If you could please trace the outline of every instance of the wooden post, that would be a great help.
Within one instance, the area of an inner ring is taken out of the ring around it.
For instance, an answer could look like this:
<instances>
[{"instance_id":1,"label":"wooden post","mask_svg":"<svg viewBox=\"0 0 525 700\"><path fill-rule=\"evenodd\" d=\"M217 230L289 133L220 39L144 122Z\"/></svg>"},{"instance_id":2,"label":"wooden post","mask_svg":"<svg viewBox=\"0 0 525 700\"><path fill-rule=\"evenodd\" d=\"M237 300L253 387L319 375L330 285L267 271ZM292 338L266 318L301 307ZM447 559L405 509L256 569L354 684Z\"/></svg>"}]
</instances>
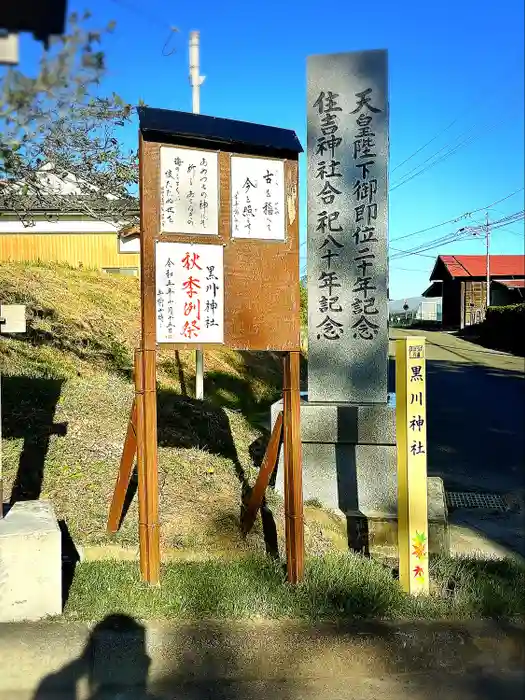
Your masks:
<instances>
[{"instance_id":1,"label":"wooden post","mask_svg":"<svg viewBox=\"0 0 525 700\"><path fill-rule=\"evenodd\" d=\"M107 529L109 533L113 533L117 532L119 528L125 501L126 495L130 482L137 449L137 412L136 401L134 400L129 421L118 473L107 523Z\"/></svg>"},{"instance_id":2,"label":"wooden post","mask_svg":"<svg viewBox=\"0 0 525 700\"><path fill-rule=\"evenodd\" d=\"M143 364L143 353L142 349L136 349L135 354L136 426L138 438L137 444L137 461L139 528L139 545L141 577L146 582L150 580L149 570L150 566L148 528L147 495L147 487L145 467L144 436L144 387Z\"/></svg>"},{"instance_id":3,"label":"wooden post","mask_svg":"<svg viewBox=\"0 0 525 700\"><path fill-rule=\"evenodd\" d=\"M400 583L405 591L412 594L429 594L428 555L427 471L426 391L425 383L425 338L421 336L403 338L397 341L396 354L396 417L398 476L398 534Z\"/></svg>"},{"instance_id":4,"label":"wooden post","mask_svg":"<svg viewBox=\"0 0 525 700\"><path fill-rule=\"evenodd\" d=\"M304 570L304 525L302 483L301 445L300 422L300 352L294 351L285 354L284 361L283 396L284 443L284 480L286 545L288 581L293 584L302 581Z\"/></svg>"},{"instance_id":5,"label":"wooden post","mask_svg":"<svg viewBox=\"0 0 525 700\"><path fill-rule=\"evenodd\" d=\"M153 164L149 163L150 170L146 173L147 148L155 148L155 144L145 143L141 134L139 140L139 170L141 221L141 295L142 345L144 428L143 432L144 450L144 462L146 501L147 553L149 564L147 573L149 583L158 584L160 575L160 554L158 508L157 437L156 374L156 318L155 239L158 228L158 213L153 203L156 199L156 192L152 195L152 189L156 190L156 179L150 171Z\"/></svg>"},{"instance_id":6,"label":"wooden post","mask_svg":"<svg viewBox=\"0 0 525 700\"><path fill-rule=\"evenodd\" d=\"M157 438L156 374L156 350L143 350L144 381L144 462L148 539L149 575L148 581L152 584L158 584L160 576L160 548L158 498Z\"/></svg>"},{"instance_id":7,"label":"wooden post","mask_svg":"<svg viewBox=\"0 0 525 700\"><path fill-rule=\"evenodd\" d=\"M276 466L282 441L283 416L282 412L279 412L259 471L255 485L252 491L241 521L241 527L244 535L248 534L253 526L258 511L261 507L268 484Z\"/></svg>"}]
</instances>

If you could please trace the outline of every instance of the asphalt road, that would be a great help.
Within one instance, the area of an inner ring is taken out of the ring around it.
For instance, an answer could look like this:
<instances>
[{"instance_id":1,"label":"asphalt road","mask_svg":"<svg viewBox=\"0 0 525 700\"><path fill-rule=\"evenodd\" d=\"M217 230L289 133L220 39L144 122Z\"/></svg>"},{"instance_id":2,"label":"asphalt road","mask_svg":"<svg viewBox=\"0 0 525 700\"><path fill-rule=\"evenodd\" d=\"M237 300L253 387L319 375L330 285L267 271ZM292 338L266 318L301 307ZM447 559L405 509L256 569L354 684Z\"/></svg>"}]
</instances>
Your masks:
<instances>
[{"instance_id":1,"label":"asphalt road","mask_svg":"<svg viewBox=\"0 0 525 700\"><path fill-rule=\"evenodd\" d=\"M427 340L427 378L428 474L443 477L446 489L522 494L525 487L525 359L484 348L447 333L411 331L411 335L424 335ZM391 338L395 339L409 334L401 329L391 329Z\"/></svg>"}]
</instances>

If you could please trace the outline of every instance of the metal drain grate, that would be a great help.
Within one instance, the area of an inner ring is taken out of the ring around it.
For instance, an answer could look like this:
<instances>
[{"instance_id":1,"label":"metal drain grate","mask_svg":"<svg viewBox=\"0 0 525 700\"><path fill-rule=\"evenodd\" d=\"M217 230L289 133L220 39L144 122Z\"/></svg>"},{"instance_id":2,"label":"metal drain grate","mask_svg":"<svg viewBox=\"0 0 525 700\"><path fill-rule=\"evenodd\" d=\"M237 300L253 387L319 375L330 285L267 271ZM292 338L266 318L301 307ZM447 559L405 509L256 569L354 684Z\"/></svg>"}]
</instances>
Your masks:
<instances>
[{"instance_id":1,"label":"metal drain grate","mask_svg":"<svg viewBox=\"0 0 525 700\"><path fill-rule=\"evenodd\" d=\"M505 502L502 497L496 494L479 493L471 492L446 492L446 498L448 507L458 509L478 509L502 511L506 511L507 507Z\"/></svg>"}]
</instances>

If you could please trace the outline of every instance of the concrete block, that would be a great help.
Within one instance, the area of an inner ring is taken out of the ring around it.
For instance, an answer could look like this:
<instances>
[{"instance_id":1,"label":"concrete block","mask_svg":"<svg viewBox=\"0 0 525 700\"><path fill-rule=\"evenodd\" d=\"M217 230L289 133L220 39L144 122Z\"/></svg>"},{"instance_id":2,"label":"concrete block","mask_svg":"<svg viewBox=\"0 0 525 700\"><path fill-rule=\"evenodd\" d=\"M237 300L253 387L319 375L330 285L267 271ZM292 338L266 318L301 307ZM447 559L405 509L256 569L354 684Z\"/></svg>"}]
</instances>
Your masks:
<instances>
[{"instance_id":1,"label":"concrete block","mask_svg":"<svg viewBox=\"0 0 525 700\"><path fill-rule=\"evenodd\" d=\"M0 622L30 621L61 614L62 610L62 584L61 533L51 504L46 501L28 501L16 503L0 523Z\"/></svg>"}]
</instances>

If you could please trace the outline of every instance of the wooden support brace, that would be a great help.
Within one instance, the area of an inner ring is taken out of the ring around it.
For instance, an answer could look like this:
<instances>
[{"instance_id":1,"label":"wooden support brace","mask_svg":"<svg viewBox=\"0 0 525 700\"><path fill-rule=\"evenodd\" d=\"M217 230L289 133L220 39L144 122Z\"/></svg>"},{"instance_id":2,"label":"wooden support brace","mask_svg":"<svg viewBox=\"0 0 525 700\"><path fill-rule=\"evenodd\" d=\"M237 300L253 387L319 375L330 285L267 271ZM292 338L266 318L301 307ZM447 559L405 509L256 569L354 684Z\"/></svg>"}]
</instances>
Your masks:
<instances>
[{"instance_id":1,"label":"wooden support brace","mask_svg":"<svg viewBox=\"0 0 525 700\"><path fill-rule=\"evenodd\" d=\"M266 490L276 466L282 441L283 423L283 413L279 412L258 474L257 479L241 519L241 527L244 535L248 534L252 528L256 518L257 513L262 505Z\"/></svg>"},{"instance_id":2,"label":"wooden support brace","mask_svg":"<svg viewBox=\"0 0 525 700\"><path fill-rule=\"evenodd\" d=\"M113 533L117 532L120 526L126 495L133 471L134 462L137 449L137 414L136 401L133 402L118 473L107 523L107 531Z\"/></svg>"}]
</instances>

